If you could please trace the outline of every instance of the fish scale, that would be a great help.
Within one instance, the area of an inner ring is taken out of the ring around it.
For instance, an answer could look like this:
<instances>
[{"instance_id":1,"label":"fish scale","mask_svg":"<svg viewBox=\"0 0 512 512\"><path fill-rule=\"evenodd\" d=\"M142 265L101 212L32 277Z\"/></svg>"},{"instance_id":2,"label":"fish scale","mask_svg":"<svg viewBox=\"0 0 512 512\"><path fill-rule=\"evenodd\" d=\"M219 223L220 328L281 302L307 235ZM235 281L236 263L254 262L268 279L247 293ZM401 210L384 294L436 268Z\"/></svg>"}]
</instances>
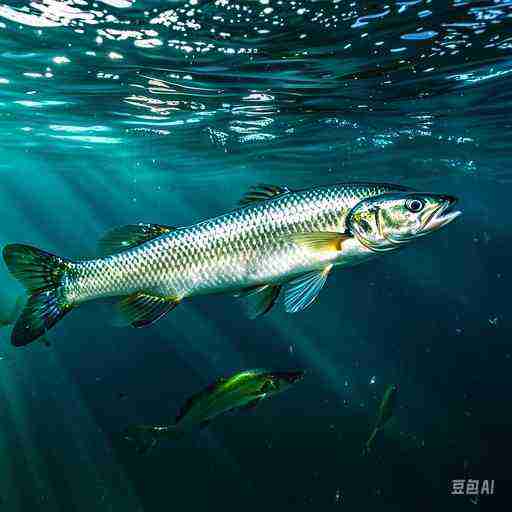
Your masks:
<instances>
[{"instance_id":1,"label":"fish scale","mask_svg":"<svg viewBox=\"0 0 512 512\"><path fill-rule=\"evenodd\" d=\"M97 298L130 294L140 291L178 299L198 295L238 290L266 283L281 283L312 270L324 268L328 261L289 241L287 236L293 233L327 231L344 232L347 213L362 199L396 190L393 185L357 184L340 184L287 193L248 205L222 215L188 227L183 227L137 246L114 255L74 264L63 293L68 302L75 304ZM339 256L332 254L334 264Z\"/></svg>"}]
</instances>

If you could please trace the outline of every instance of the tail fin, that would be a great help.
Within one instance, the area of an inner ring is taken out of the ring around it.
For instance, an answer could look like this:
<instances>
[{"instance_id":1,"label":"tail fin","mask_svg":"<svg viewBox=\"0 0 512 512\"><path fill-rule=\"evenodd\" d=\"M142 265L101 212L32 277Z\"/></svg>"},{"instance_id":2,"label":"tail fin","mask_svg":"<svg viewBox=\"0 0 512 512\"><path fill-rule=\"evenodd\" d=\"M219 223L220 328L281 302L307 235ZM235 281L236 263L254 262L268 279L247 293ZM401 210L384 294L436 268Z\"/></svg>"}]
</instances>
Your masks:
<instances>
[{"instance_id":1,"label":"tail fin","mask_svg":"<svg viewBox=\"0 0 512 512\"><path fill-rule=\"evenodd\" d=\"M154 448L159 440L168 439L177 440L184 434L175 426L160 426L138 425L134 425L127 428L124 433L124 437L125 439L134 443L137 453L142 454L146 454L153 448Z\"/></svg>"},{"instance_id":2,"label":"tail fin","mask_svg":"<svg viewBox=\"0 0 512 512\"><path fill-rule=\"evenodd\" d=\"M25 287L29 295L28 300L12 331L11 340L14 346L24 346L40 337L53 326L67 313L72 309L72 305L65 300L62 294L62 285L65 275L71 264L69 261L33 247L17 244L4 246L3 253L4 260L11 274L19 280Z\"/></svg>"}]
</instances>

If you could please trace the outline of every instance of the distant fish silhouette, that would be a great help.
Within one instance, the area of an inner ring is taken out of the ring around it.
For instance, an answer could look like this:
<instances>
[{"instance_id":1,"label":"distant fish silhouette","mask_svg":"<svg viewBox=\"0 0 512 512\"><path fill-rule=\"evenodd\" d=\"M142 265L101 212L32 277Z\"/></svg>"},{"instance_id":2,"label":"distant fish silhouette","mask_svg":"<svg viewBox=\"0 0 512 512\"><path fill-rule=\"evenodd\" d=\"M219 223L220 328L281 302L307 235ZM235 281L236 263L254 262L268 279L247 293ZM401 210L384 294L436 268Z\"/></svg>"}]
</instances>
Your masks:
<instances>
[{"instance_id":1,"label":"distant fish silhouette","mask_svg":"<svg viewBox=\"0 0 512 512\"><path fill-rule=\"evenodd\" d=\"M366 442L363 452L365 454L369 454L375 438L378 432L383 429L392 416L393 414L396 403L396 395L399 387L393 384L388 386L386 389L380 404L377 419L373 430L369 438Z\"/></svg>"}]
</instances>

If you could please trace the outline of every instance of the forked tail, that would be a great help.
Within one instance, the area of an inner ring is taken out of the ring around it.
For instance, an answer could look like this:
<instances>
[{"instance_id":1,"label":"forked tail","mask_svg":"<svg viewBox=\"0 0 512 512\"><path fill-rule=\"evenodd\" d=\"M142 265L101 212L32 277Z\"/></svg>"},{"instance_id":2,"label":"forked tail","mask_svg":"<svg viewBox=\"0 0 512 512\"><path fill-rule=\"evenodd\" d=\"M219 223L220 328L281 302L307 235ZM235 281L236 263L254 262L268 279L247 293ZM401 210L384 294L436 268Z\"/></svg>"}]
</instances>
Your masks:
<instances>
[{"instance_id":1,"label":"forked tail","mask_svg":"<svg viewBox=\"0 0 512 512\"><path fill-rule=\"evenodd\" d=\"M70 261L30 246L18 244L4 246L3 253L3 258L11 274L23 284L29 295L28 300L13 329L11 337L12 344L16 346L24 346L37 339L52 327L72 309L72 305L67 302L63 296L63 282L67 272L72 264Z\"/></svg>"},{"instance_id":2,"label":"forked tail","mask_svg":"<svg viewBox=\"0 0 512 512\"><path fill-rule=\"evenodd\" d=\"M159 440L168 439L173 440L178 439L183 435L182 431L174 425L166 426L134 425L127 428L124 433L124 437L125 439L134 443L137 453L142 454L146 454L156 445Z\"/></svg>"}]
</instances>

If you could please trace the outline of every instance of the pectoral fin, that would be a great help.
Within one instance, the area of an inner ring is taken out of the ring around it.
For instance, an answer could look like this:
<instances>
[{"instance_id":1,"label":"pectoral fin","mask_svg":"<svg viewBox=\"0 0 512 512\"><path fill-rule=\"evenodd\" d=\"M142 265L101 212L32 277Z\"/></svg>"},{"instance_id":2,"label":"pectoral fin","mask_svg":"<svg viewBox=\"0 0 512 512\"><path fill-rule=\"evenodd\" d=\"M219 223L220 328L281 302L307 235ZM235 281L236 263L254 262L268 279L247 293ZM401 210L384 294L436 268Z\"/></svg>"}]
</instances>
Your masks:
<instances>
[{"instance_id":1,"label":"pectoral fin","mask_svg":"<svg viewBox=\"0 0 512 512\"><path fill-rule=\"evenodd\" d=\"M325 283L328 275L333 265L328 265L321 271L314 271L303 275L291 281L285 290L285 296L284 300L285 310L289 313L295 313L305 309L315 300Z\"/></svg>"},{"instance_id":2,"label":"pectoral fin","mask_svg":"<svg viewBox=\"0 0 512 512\"><path fill-rule=\"evenodd\" d=\"M240 292L235 296L245 298L246 307L249 318L254 319L267 313L274 305L279 295L281 288L280 286L272 285L264 285L262 286L255 287L245 291Z\"/></svg>"},{"instance_id":3,"label":"pectoral fin","mask_svg":"<svg viewBox=\"0 0 512 512\"><path fill-rule=\"evenodd\" d=\"M144 327L152 324L176 307L180 300L173 298L165 298L152 295L142 292L138 292L122 299L118 306L120 312L127 322L134 327Z\"/></svg>"},{"instance_id":4,"label":"pectoral fin","mask_svg":"<svg viewBox=\"0 0 512 512\"><path fill-rule=\"evenodd\" d=\"M312 251L326 252L338 252L343 250L342 246L344 242L352 237L343 233L331 232L307 232L303 233L297 233L289 235L290 240L302 247Z\"/></svg>"},{"instance_id":5,"label":"pectoral fin","mask_svg":"<svg viewBox=\"0 0 512 512\"><path fill-rule=\"evenodd\" d=\"M173 227L156 224L145 224L141 223L134 225L126 225L115 228L105 234L98 243L100 254L105 255L114 254L139 245L176 229Z\"/></svg>"}]
</instances>

